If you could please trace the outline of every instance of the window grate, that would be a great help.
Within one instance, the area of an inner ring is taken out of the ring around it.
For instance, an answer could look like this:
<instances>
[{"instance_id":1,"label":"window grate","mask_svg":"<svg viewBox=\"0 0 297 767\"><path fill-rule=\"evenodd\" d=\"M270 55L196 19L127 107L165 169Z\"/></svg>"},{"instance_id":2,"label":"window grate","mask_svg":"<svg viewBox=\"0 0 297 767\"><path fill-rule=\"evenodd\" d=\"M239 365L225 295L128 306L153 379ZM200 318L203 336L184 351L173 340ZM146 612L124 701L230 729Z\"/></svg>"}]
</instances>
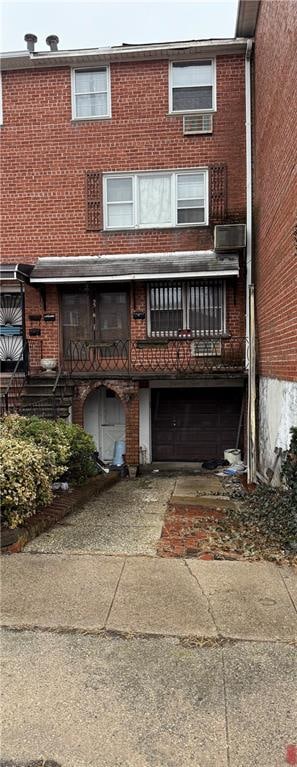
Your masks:
<instances>
[{"instance_id":1,"label":"window grate","mask_svg":"<svg viewBox=\"0 0 297 767\"><path fill-rule=\"evenodd\" d=\"M151 336L161 338L182 338L209 337L218 336L225 331L225 290L223 280L193 280L189 281L152 282L149 286L149 331Z\"/></svg>"}]
</instances>

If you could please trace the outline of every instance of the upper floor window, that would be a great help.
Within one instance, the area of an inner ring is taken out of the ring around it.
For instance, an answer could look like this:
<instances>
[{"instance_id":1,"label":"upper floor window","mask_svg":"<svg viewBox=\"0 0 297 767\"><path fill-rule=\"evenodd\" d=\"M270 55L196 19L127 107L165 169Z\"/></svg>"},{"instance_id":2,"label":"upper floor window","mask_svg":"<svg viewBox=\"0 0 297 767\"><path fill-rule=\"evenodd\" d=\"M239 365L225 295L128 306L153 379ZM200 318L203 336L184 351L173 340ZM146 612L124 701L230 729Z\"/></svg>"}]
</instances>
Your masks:
<instances>
[{"instance_id":1,"label":"upper floor window","mask_svg":"<svg viewBox=\"0 0 297 767\"><path fill-rule=\"evenodd\" d=\"M73 119L95 119L107 117L111 116L110 82L109 67L101 67L95 70L72 70L72 115Z\"/></svg>"},{"instance_id":2,"label":"upper floor window","mask_svg":"<svg viewBox=\"0 0 297 767\"><path fill-rule=\"evenodd\" d=\"M105 229L142 228L153 228L197 225L206 225L208 221L208 177L207 170L198 170L189 171L143 173L135 174L110 175L104 177L104 223Z\"/></svg>"},{"instance_id":3,"label":"upper floor window","mask_svg":"<svg viewBox=\"0 0 297 767\"><path fill-rule=\"evenodd\" d=\"M169 112L179 112L183 113L188 112L211 111L215 109L215 64L214 60L203 61L171 63L170 68L170 82L169 95L170 99L169 108Z\"/></svg>"}]
</instances>

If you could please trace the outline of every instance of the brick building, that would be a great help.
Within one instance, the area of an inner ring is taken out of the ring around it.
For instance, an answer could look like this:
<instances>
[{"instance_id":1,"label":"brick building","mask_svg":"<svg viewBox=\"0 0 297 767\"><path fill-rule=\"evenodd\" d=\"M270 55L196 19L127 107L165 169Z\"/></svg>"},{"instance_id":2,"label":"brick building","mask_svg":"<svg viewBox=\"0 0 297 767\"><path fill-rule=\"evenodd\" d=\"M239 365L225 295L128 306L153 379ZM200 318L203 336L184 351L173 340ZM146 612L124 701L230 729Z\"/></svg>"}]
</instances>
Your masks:
<instances>
[{"instance_id":1,"label":"brick building","mask_svg":"<svg viewBox=\"0 0 297 767\"><path fill-rule=\"evenodd\" d=\"M253 276L256 292L257 364L258 375L258 449L259 467L263 474L274 465L276 448L288 449L290 439L290 426L297 426L297 303L296 299L297 279L297 102L296 90L297 74L297 3L284 0L250 2L240 0L236 34L248 38L254 38L253 60Z\"/></svg>"},{"instance_id":2,"label":"brick building","mask_svg":"<svg viewBox=\"0 0 297 767\"><path fill-rule=\"evenodd\" d=\"M0 347L4 377L8 377L19 359L18 376L23 374L22 409L29 411L30 403L58 401L60 410L71 402L72 418L93 434L102 458L111 461L115 441L124 439L128 463L135 465L142 461L222 459L224 451L239 442L243 452L246 396L246 271L244 241L231 239L246 221L245 39L211 40L67 51L58 50L57 37L47 38L48 51L36 52L34 35L26 35L27 50L2 55L2 115L1 138L2 186L2 324ZM223 246L218 236L228 236Z\"/></svg>"}]
</instances>

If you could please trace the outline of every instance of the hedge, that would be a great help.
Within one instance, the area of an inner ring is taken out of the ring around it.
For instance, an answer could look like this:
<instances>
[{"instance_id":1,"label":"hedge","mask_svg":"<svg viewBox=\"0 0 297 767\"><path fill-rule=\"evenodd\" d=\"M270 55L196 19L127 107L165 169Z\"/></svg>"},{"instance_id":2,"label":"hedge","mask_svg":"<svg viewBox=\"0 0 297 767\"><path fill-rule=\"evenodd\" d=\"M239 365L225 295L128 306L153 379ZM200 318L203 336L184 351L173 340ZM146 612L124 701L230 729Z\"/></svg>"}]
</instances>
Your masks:
<instances>
[{"instance_id":1,"label":"hedge","mask_svg":"<svg viewBox=\"0 0 297 767\"><path fill-rule=\"evenodd\" d=\"M0 479L2 498L1 519L6 526L15 527L21 524L25 518L35 513L52 500L52 482L62 477L70 482L78 484L97 473L96 465L92 459L92 454L95 450L94 440L81 427L60 421L50 421L33 416L27 417L12 415L2 419L0 425L0 454L1 464Z\"/></svg>"}]
</instances>

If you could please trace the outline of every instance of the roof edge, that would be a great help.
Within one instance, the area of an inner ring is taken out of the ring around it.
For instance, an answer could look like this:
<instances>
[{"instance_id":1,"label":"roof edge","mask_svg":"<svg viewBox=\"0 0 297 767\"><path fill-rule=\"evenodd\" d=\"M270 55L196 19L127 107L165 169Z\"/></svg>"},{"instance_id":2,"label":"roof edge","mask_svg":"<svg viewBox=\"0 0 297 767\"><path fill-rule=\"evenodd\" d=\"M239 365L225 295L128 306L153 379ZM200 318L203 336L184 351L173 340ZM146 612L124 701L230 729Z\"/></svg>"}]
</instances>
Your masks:
<instances>
[{"instance_id":1,"label":"roof edge","mask_svg":"<svg viewBox=\"0 0 297 767\"><path fill-rule=\"evenodd\" d=\"M9 52L0 53L1 70L22 69L31 69L47 67L70 66L83 66L100 62L130 61L137 60L170 58L174 56L179 57L185 54L194 55L205 55L209 56L217 52L222 54L231 52L235 53L244 52L247 39L243 38L209 39L193 41L178 41L170 43L158 43L138 45L127 45L93 49L61 50L50 52L46 51L31 53L27 51Z\"/></svg>"},{"instance_id":2,"label":"roof edge","mask_svg":"<svg viewBox=\"0 0 297 767\"><path fill-rule=\"evenodd\" d=\"M239 0L238 7L236 23L235 35L241 38L249 38L254 37L255 33L260 4L261 0Z\"/></svg>"}]
</instances>

